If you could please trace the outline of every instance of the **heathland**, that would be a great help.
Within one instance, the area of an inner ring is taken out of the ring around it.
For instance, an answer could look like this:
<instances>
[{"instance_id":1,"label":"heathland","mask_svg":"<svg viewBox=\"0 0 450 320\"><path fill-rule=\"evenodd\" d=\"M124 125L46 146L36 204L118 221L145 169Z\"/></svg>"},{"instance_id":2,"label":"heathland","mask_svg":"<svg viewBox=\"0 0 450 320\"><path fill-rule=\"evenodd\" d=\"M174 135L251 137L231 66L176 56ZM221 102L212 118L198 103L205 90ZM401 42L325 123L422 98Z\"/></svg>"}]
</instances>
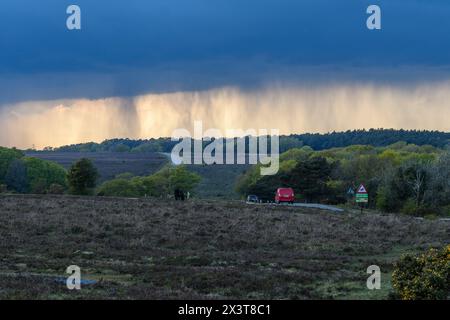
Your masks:
<instances>
[{"instance_id":1,"label":"heathland","mask_svg":"<svg viewBox=\"0 0 450 320\"><path fill-rule=\"evenodd\" d=\"M249 205L235 201L194 200L183 202L167 200L86 197L43 195L0 195L0 299L77 299L82 298L119 299L229 298L290 299L379 299L388 298L391 288L390 276L394 263L402 254L419 252L431 247L441 247L449 242L450 221L419 219L409 216L368 212L361 214L353 210L337 213L312 209L270 205ZM77 265L81 268L82 280L96 280L83 285L81 290L70 291L65 287L66 268L70 265ZM382 273L380 290L368 290L366 286L366 268L371 265L379 265Z\"/></svg>"}]
</instances>

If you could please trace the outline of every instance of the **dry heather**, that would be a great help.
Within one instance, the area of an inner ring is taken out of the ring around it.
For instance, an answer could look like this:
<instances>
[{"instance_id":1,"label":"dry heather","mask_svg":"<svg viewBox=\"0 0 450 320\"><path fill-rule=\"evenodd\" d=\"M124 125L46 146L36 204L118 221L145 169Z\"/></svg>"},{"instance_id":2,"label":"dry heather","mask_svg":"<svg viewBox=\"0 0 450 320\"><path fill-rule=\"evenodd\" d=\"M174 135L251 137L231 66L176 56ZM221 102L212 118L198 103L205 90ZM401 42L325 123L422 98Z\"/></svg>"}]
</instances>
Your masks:
<instances>
[{"instance_id":1,"label":"dry heather","mask_svg":"<svg viewBox=\"0 0 450 320\"><path fill-rule=\"evenodd\" d=\"M377 214L333 213L312 209L251 205L235 202L193 201L184 203L151 199L122 199L56 196L1 196L0 201L0 299L68 299L107 299L232 298L255 299L387 298L390 287L389 277L393 262L404 252L412 252L449 243L450 223L445 221L417 220L410 217ZM81 291L70 291L64 285L65 270L68 265L80 265L83 278L97 280L96 284L82 285ZM370 291L366 289L366 268L373 264L380 265L382 272L382 290Z\"/></svg>"}]
</instances>

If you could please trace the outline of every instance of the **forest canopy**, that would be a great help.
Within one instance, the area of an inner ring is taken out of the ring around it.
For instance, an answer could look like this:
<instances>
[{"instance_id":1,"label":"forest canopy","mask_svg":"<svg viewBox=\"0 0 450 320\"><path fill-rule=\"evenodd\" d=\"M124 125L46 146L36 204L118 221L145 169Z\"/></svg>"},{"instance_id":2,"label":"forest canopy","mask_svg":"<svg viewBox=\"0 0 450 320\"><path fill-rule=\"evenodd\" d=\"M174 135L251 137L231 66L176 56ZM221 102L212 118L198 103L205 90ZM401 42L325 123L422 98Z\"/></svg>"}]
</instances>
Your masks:
<instances>
[{"instance_id":1,"label":"forest canopy","mask_svg":"<svg viewBox=\"0 0 450 320\"><path fill-rule=\"evenodd\" d=\"M450 133L435 131L405 130L383 129L371 129L369 130L357 130L341 132L334 132L323 134L316 133L296 134L285 136L280 136L280 152L284 152L290 149L305 146L309 146L315 150L322 150L339 147L344 147L352 145L371 145L377 147L390 145L400 141L421 146L426 145L442 148L450 144ZM44 151L73 152L170 152L177 142L173 141L169 138L160 138L156 139L139 140L125 139L114 139L106 140L100 143L91 142L65 146L57 148L46 147Z\"/></svg>"}]
</instances>

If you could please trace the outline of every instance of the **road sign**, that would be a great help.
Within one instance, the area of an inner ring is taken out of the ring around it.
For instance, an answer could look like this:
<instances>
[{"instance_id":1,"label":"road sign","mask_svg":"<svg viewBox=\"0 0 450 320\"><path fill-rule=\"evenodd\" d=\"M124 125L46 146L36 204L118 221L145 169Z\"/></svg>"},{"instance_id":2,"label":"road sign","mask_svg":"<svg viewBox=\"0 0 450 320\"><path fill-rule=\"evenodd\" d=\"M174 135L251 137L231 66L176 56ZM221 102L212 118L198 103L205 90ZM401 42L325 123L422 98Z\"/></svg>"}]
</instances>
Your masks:
<instances>
[{"instance_id":1,"label":"road sign","mask_svg":"<svg viewBox=\"0 0 450 320\"><path fill-rule=\"evenodd\" d=\"M359 203L368 203L368 194L366 188L363 186L365 185L360 185L358 189L357 188L356 198L356 202Z\"/></svg>"},{"instance_id":2,"label":"road sign","mask_svg":"<svg viewBox=\"0 0 450 320\"><path fill-rule=\"evenodd\" d=\"M357 193L367 194L367 190L365 189L364 185L360 185L358 189Z\"/></svg>"},{"instance_id":3,"label":"road sign","mask_svg":"<svg viewBox=\"0 0 450 320\"><path fill-rule=\"evenodd\" d=\"M359 203L368 203L368 194L356 194L356 202Z\"/></svg>"}]
</instances>

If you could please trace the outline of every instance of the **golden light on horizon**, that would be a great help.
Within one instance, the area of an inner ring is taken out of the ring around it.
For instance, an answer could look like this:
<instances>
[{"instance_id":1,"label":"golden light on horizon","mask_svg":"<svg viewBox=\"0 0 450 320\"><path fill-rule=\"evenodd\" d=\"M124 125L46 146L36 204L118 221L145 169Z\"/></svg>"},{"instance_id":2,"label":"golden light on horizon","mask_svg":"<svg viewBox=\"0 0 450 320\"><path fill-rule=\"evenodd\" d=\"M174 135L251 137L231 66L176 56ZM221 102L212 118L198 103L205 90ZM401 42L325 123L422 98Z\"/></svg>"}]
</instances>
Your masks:
<instances>
[{"instance_id":1,"label":"golden light on horizon","mask_svg":"<svg viewBox=\"0 0 450 320\"><path fill-rule=\"evenodd\" d=\"M150 94L129 98L114 97L92 100L82 99L24 102L0 108L0 145L9 147L28 148L34 146L39 149L48 146L58 146L92 141L97 142L112 138L129 138L133 139L159 137L170 137L174 129L181 128L191 130L195 120L203 121L204 130L211 128L216 128L224 132L228 129L279 129L280 134L339 131L374 128L416 129L450 131L450 82L443 82L438 84L409 87L394 87L370 85L333 85L312 87L293 87L273 86L258 90L245 91L234 88L222 88L205 91Z\"/></svg>"}]
</instances>

